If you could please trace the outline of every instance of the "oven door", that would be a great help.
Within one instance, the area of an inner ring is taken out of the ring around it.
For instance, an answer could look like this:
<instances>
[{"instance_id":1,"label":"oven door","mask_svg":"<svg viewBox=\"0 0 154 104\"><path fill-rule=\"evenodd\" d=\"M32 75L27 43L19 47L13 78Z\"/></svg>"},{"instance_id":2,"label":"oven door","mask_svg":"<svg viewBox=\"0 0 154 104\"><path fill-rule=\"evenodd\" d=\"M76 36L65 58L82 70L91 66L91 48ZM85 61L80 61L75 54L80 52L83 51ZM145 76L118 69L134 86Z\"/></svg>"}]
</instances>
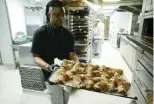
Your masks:
<instances>
[{"instance_id":1,"label":"oven door","mask_svg":"<svg viewBox=\"0 0 154 104\"><path fill-rule=\"evenodd\" d=\"M132 85L134 92L137 96L138 100L134 101L137 102L133 104L145 104L145 99L142 94L139 88L138 87L137 83L135 82L137 81L133 81L132 84Z\"/></svg>"},{"instance_id":2,"label":"oven door","mask_svg":"<svg viewBox=\"0 0 154 104\"><path fill-rule=\"evenodd\" d=\"M153 61L149 59L149 58L144 55L143 54L140 58L140 60L139 60L148 71L149 73L150 71L150 75L151 73L153 77Z\"/></svg>"},{"instance_id":3,"label":"oven door","mask_svg":"<svg viewBox=\"0 0 154 104\"><path fill-rule=\"evenodd\" d=\"M139 88L141 91L144 97L146 98L147 94L147 92L145 91L149 90L153 90L153 80L151 75L150 77L150 75L142 65L139 61L137 64L136 70L135 68L134 73L134 79L139 87Z\"/></svg>"}]
</instances>

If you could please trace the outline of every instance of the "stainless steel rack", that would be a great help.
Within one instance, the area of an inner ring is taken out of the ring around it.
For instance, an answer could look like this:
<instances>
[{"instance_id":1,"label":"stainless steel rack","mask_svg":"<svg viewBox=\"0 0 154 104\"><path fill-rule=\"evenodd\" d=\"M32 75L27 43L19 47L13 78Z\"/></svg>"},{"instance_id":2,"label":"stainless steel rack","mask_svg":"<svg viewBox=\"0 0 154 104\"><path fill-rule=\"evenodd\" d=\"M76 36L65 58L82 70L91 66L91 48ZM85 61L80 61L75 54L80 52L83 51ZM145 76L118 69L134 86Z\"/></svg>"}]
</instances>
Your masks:
<instances>
[{"instance_id":1,"label":"stainless steel rack","mask_svg":"<svg viewBox=\"0 0 154 104\"><path fill-rule=\"evenodd\" d=\"M92 58L92 44L93 32L93 28L94 24L93 26L94 21L93 14L94 13L93 10L86 6L82 7L69 7L68 10L68 27L70 31L74 34L75 38L75 48L77 55L79 59L79 61L87 63L90 63Z\"/></svg>"}]
</instances>

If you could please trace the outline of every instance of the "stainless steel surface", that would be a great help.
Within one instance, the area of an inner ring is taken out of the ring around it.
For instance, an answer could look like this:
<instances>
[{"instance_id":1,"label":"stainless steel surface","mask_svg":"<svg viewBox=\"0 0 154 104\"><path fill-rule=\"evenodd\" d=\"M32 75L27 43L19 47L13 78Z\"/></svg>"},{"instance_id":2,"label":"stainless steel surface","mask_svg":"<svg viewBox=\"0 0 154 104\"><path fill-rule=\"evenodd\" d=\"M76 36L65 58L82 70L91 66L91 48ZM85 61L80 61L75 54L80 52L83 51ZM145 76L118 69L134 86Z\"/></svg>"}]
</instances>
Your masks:
<instances>
[{"instance_id":1,"label":"stainless steel surface","mask_svg":"<svg viewBox=\"0 0 154 104\"><path fill-rule=\"evenodd\" d=\"M132 55L132 60L131 67L132 71L136 68L137 62L137 60L139 60L141 56L142 52L143 54L143 49L138 46L132 42L130 40L129 43L130 47L131 47L129 51L133 51L130 53L134 53Z\"/></svg>"},{"instance_id":2,"label":"stainless steel surface","mask_svg":"<svg viewBox=\"0 0 154 104\"><path fill-rule=\"evenodd\" d=\"M139 60L141 56L141 53L137 50L134 48L134 56L132 64L133 62L133 69L131 70L135 70L137 66L137 62L139 62L136 60Z\"/></svg>"},{"instance_id":3,"label":"stainless steel surface","mask_svg":"<svg viewBox=\"0 0 154 104\"><path fill-rule=\"evenodd\" d=\"M152 11L153 9L153 0L146 0L146 11Z\"/></svg>"},{"instance_id":4,"label":"stainless steel surface","mask_svg":"<svg viewBox=\"0 0 154 104\"><path fill-rule=\"evenodd\" d=\"M142 65L143 64L138 61L136 71L141 78L147 86L149 89L150 90L154 89L153 88L153 78L149 73L146 68Z\"/></svg>"},{"instance_id":5,"label":"stainless steel surface","mask_svg":"<svg viewBox=\"0 0 154 104\"><path fill-rule=\"evenodd\" d=\"M87 47L86 50L88 52L77 52L77 56L78 56L80 61L85 62L89 62L91 60L92 56L92 36L91 29L92 31L91 22L92 22L91 19L93 17L89 15L91 14L90 11L92 10L87 11L85 8L87 7L75 8L73 8L69 7L68 10L68 17L67 15L68 21L68 28L71 30L75 37L75 46L76 50L80 49L81 48L77 48L82 46ZM77 13L79 9L80 11L85 12L87 13L88 11L88 14L83 14L85 15L79 16L81 15ZM90 44L90 48L89 46ZM82 57L81 55L82 53ZM86 55L83 55L84 54Z\"/></svg>"},{"instance_id":6,"label":"stainless steel surface","mask_svg":"<svg viewBox=\"0 0 154 104\"><path fill-rule=\"evenodd\" d=\"M143 54L140 58L140 60L139 60L147 70L149 72L150 72L151 75L153 75L153 61L152 61L147 57L144 55Z\"/></svg>"},{"instance_id":7,"label":"stainless steel surface","mask_svg":"<svg viewBox=\"0 0 154 104\"><path fill-rule=\"evenodd\" d=\"M101 92L97 91L97 92L93 90L83 89L86 90L87 90L91 92L91 94L95 92L99 94L99 93L102 94L110 95L114 96L119 97L130 99L137 100L137 97L135 92L134 94L134 90L133 86L131 86L127 94L127 96L125 96L121 94L114 92L113 93L107 92ZM55 73L51 75L53 76L50 76L49 81L49 82L57 84L56 82L57 76L57 72L58 71L54 72ZM69 81L64 84L63 85L65 86L74 88L79 90L82 88L78 88L73 86L71 81Z\"/></svg>"},{"instance_id":8,"label":"stainless steel surface","mask_svg":"<svg viewBox=\"0 0 154 104\"><path fill-rule=\"evenodd\" d=\"M102 43L102 39L93 39L92 46L92 57L95 58L100 58L101 56Z\"/></svg>"},{"instance_id":9,"label":"stainless steel surface","mask_svg":"<svg viewBox=\"0 0 154 104\"><path fill-rule=\"evenodd\" d=\"M146 84L145 85L144 81L142 81L141 77L139 75L135 70L134 73L134 79L136 83L139 87L139 89L143 95L145 100L146 98L146 90L148 90L148 88Z\"/></svg>"},{"instance_id":10,"label":"stainless steel surface","mask_svg":"<svg viewBox=\"0 0 154 104\"><path fill-rule=\"evenodd\" d=\"M145 20L147 18L153 18L154 16L152 15L148 15L147 17L146 13L148 13L145 11L150 11L151 13L153 5L153 0L143 0L142 7L142 12L140 14L138 22L139 20L139 31L138 32L141 37L143 30L144 19Z\"/></svg>"},{"instance_id":11,"label":"stainless steel surface","mask_svg":"<svg viewBox=\"0 0 154 104\"><path fill-rule=\"evenodd\" d=\"M127 52L126 54L127 51L128 41L125 36L123 36L121 37L120 48L120 52L121 54L124 58L125 60L127 57Z\"/></svg>"},{"instance_id":12,"label":"stainless steel surface","mask_svg":"<svg viewBox=\"0 0 154 104\"><path fill-rule=\"evenodd\" d=\"M36 65L33 60L32 53L30 52L31 48L31 44L33 43L29 43L21 45L19 47L19 64L22 65L35 66L36 66Z\"/></svg>"},{"instance_id":13,"label":"stainless steel surface","mask_svg":"<svg viewBox=\"0 0 154 104\"><path fill-rule=\"evenodd\" d=\"M132 86L134 90L134 92L137 96L138 100L135 101L135 104L145 104L145 100L140 91L138 87L138 86L135 81L133 81Z\"/></svg>"},{"instance_id":14,"label":"stainless steel surface","mask_svg":"<svg viewBox=\"0 0 154 104\"><path fill-rule=\"evenodd\" d=\"M148 53L147 51L144 51L144 55L150 59L152 62L153 60L153 54Z\"/></svg>"},{"instance_id":15,"label":"stainless steel surface","mask_svg":"<svg viewBox=\"0 0 154 104\"><path fill-rule=\"evenodd\" d=\"M144 17L145 19L152 18L154 17L153 11L150 12L146 13L145 13Z\"/></svg>"},{"instance_id":16,"label":"stainless steel surface","mask_svg":"<svg viewBox=\"0 0 154 104\"><path fill-rule=\"evenodd\" d=\"M33 37L34 32L39 28L39 25L26 25L27 33L28 36Z\"/></svg>"},{"instance_id":17,"label":"stainless steel surface","mask_svg":"<svg viewBox=\"0 0 154 104\"><path fill-rule=\"evenodd\" d=\"M127 36L123 36L121 37L120 48L120 52L123 57L130 68L133 70L134 66L133 59L134 61L135 53L135 49L131 46L129 42L131 42L125 37Z\"/></svg>"},{"instance_id":18,"label":"stainless steel surface","mask_svg":"<svg viewBox=\"0 0 154 104\"><path fill-rule=\"evenodd\" d=\"M130 45L140 53L143 53L143 49L138 46L132 42L130 41L129 40Z\"/></svg>"}]
</instances>

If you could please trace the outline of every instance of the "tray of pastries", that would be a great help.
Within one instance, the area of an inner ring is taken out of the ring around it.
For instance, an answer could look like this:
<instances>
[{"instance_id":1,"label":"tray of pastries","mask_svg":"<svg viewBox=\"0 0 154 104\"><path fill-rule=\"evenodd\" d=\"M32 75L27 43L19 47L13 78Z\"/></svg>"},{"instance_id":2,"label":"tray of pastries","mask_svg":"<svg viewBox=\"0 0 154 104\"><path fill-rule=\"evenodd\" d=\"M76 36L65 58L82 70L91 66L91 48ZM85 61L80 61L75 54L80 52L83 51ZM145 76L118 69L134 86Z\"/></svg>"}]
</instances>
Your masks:
<instances>
[{"instance_id":1,"label":"tray of pastries","mask_svg":"<svg viewBox=\"0 0 154 104\"><path fill-rule=\"evenodd\" d=\"M55 83L64 85L69 86L75 88L83 89L98 92L113 95L118 96L135 99L135 97L131 97L127 95L131 85L132 84L128 81L127 81L123 74L123 70L119 69L117 69L105 66L101 66L89 64L83 63L67 60L63 60L62 64L61 65L57 71L49 78L50 81Z\"/></svg>"}]
</instances>

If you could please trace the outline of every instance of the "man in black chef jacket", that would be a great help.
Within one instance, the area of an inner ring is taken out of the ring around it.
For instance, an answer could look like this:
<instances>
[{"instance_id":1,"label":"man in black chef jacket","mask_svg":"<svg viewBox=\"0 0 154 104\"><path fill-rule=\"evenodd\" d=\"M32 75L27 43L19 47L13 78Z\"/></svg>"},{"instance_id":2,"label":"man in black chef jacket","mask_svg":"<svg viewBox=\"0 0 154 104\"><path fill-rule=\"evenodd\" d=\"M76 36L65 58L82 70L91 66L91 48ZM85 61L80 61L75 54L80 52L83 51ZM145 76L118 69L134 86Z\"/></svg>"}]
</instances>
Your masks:
<instances>
[{"instance_id":1,"label":"man in black chef jacket","mask_svg":"<svg viewBox=\"0 0 154 104\"><path fill-rule=\"evenodd\" d=\"M46 81L47 81L49 77L52 72L52 65L54 62L54 58L63 59L77 60L76 53L75 55L74 48L74 37L69 30L63 27L62 25L64 18L64 12L63 3L57 0L52 0L47 4L46 9L47 24L39 28L34 34L31 51L32 52L35 63L40 67L41 67L45 77L45 80ZM63 89L60 87L56 85L50 85L45 81L46 85L48 90L51 95L51 100L52 104L63 104Z\"/></svg>"}]
</instances>

